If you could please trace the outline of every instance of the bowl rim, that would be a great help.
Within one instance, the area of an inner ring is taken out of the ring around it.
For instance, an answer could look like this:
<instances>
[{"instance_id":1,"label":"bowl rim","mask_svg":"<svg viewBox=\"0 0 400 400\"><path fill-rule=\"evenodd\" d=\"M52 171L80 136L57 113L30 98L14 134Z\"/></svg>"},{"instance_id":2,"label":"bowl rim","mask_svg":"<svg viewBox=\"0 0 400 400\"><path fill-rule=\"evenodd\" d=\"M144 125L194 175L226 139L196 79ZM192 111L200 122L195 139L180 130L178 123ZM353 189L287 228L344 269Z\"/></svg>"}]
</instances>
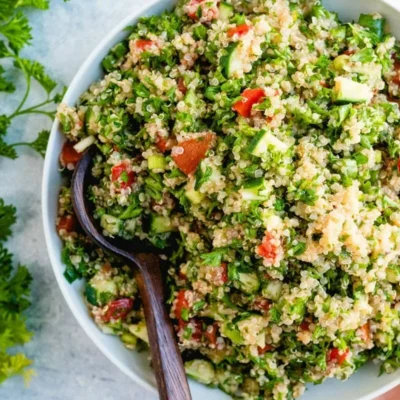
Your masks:
<instances>
[{"instance_id":1,"label":"bowl rim","mask_svg":"<svg viewBox=\"0 0 400 400\"><path fill-rule=\"evenodd\" d=\"M43 170L41 191L42 211L42 220L47 251L49 256L51 265L59 287L70 310L81 327L88 337L105 356L118 368L137 384L155 394L158 393L155 385L151 384L121 363L118 358L99 340L91 334L93 326L82 318L79 311L75 306L70 291L65 283L65 279L63 275L60 271L61 262L60 255L54 248L54 234L55 222L49 212L50 192L50 172L53 167L52 159L50 155L56 145L57 139L57 135L60 125L59 121L55 119L51 129ZM98 43L93 49L79 68L74 77L69 85L62 102L68 103L77 101L72 94L76 85L90 68L98 56L110 42L124 30L132 21L143 15L156 4L163 0L146 0L144 4L134 11L130 13L110 30ZM371 400L385 393L400 384L400 377L380 387L358 400ZM400 3L396 0L378 0L378 2L384 3L395 10L396 12L400 13Z\"/></svg>"}]
</instances>

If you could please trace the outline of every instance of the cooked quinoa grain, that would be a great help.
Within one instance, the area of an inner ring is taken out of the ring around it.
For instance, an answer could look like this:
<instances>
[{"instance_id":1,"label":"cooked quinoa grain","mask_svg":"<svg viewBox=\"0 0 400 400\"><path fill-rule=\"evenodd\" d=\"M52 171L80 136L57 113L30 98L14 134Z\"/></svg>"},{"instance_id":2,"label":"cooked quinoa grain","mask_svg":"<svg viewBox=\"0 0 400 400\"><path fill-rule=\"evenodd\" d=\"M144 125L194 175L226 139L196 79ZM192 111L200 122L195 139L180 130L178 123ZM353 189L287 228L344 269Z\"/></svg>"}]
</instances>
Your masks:
<instances>
[{"instance_id":1,"label":"cooked quinoa grain","mask_svg":"<svg viewBox=\"0 0 400 400\"><path fill-rule=\"evenodd\" d=\"M174 11L140 20L127 39L115 46L103 61L105 78L92 84L75 107L62 104L57 113L67 141L62 150L61 163L68 178L84 151L90 146L95 155L92 171L95 182L87 193L94 206L94 215L105 236L149 242L161 251L168 277L169 308L188 375L205 384L217 386L236 399L291 399L303 395L306 382L320 383L329 378L346 379L370 359L380 363L383 372L393 372L400 364L400 111L400 52L395 39L384 31L384 18L378 14L362 14L358 22L342 24L335 13L327 11L318 1L260 0L181 0ZM79 229L71 207L70 189L67 184L60 193L57 229L64 243L63 258L67 280L86 279L85 298L95 321L105 333L118 335L129 349L146 349L148 341L139 292L130 268L93 245Z\"/></svg>"}]
</instances>

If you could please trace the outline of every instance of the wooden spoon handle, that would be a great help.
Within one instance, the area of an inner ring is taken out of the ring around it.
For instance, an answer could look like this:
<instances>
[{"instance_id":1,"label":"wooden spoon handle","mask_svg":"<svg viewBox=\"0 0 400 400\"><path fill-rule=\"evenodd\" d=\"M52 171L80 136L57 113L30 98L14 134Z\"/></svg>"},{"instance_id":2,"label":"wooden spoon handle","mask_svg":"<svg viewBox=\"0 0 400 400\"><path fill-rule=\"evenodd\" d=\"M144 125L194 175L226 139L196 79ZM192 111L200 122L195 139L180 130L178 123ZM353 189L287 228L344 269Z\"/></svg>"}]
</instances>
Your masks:
<instances>
[{"instance_id":1,"label":"wooden spoon handle","mask_svg":"<svg viewBox=\"0 0 400 400\"><path fill-rule=\"evenodd\" d=\"M191 396L182 360L176 341L172 324L167 311L164 285L161 272L160 259L155 255L147 255L135 254L134 259L139 268L135 268L135 276L140 292L143 303L144 310L150 345L152 360L157 382L159 394L161 400L190 400Z\"/></svg>"}]
</instances>

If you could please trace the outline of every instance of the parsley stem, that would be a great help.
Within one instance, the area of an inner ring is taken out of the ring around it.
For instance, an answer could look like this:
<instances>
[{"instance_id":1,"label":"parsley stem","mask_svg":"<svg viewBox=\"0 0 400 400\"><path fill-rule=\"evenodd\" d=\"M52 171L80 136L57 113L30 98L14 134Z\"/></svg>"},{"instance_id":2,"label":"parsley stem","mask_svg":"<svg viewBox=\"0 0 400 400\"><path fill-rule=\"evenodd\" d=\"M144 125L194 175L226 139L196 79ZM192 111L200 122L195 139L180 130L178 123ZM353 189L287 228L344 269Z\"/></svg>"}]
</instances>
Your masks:
<instances>
[{"instance_id":1,"label":"parsley stem","mask_svg":"<svg viewBox=\"0 0 400 400\"><path fill-rule=\"evenodd\" d=\"M49 104L52 102L52 99L48 99L44 101L43 102L25 109L23 110L21 110L16 113L14 113L15 115L13 116L15 116L28 113L39 108Z\"/></svg>"},{"instance_id":2,"label":"parsley stem","mask_svg":"<svg viewBox=\"0 0 400 400\"><path fill-rule=\"evenodd\" d=\"M29 109L25 109L27 110L23 110L16 113L11 117L14 117L29 114L40 114L48 116L52 121L55 117L55 112L45 111L41 110Z\"/></svg>"},{"instance_id":3,"label":"parsley stem","mask_svg":"<svg viewBox=\"0 0 400 400\"><path fill-rule=\"evenodd\" d=\"M31 78L29 74L27 72L23 64L18 56L14 56L15 61L18 63L21 69L22 70L26 80L26 88L24 96L16 110L11 114L9 118L11 119L17 115L25 103L28 97L30 91L31 83Z\"/></svg>"}]
</instances>

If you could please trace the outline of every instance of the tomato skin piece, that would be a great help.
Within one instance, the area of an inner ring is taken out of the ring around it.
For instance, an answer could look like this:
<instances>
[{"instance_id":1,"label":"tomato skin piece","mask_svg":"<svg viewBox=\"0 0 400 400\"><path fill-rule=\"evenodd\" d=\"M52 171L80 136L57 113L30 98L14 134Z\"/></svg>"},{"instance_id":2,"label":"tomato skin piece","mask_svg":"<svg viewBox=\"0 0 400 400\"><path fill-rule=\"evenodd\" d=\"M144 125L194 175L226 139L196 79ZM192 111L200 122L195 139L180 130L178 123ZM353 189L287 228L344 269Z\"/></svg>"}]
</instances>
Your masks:
<instances>
[{"instance_id":1,"label":"tomato skin piece","mask_svg":"<svg viewBox=\"0 0 400 400\"><path fill-rule=\"evenodd\" d=\"M216 345L217 341L217 338L218 324L214 323L213 325L209 325L206 329L204 333L204 335L208 342L212 345Z\"/></svg>"},{"instance_id":2,"label":"tomato skin piece","mask_svg":"<svg viewBox=\"0 0 400 400\"><path fill-rule=\"evenodd\" d=\"M248 117L250 116L253 105L261 102L261 101L265 96L263 89L259 88L254 89L246 89L241 93L242 99L238 101L233 105L232 109L240 115L244 117Z\"/></svg>"},{"instance_id":3,"label":"tomato skin piece","mask_svg":"<svg viewBox=\"0 0 400 400\"><path fill-rule=\"evenodd\" d=\"M175 148L179 147L183 149L183 154L173 154L172 157L175 162L180 170L187 175L193 174L196 170L198 166L201 161L205 156L211 144L214 134L209 133L201 137L194 139L190 139L182 142L178 144Z\"/></svg>"},{"instance_id":4,"label":"tomato skin piece","mask_svg":"<svg viewBox=\"0 0 400 400\"><path fill-rule=\"evenodd\" d=\"M264 313L267 313L270 309L272 307L271 303L267 299L261 298L257 298L254 302L253 304L255 308L256 308Z\"/></svg>"},{"instance_id":5,"label":"tomato skin piece","mask_svg":"<svg viewBox=\"0 0 400 400\"><path fill-rule=\"evenodd\" d=\"M230 37L234 36L236 34L240 36L241 36L249 32L251 28L252 27L246 24L240 24L242 25L238 25L235 27L231 28L227 31L227 35Z\"/></svg>"},{"instance_id":6,"label":"tomato skin piece","mask_svg":"<svg viewBox=\"0 0 400 400\"><path fill-rule=\"evenodd\" d=\"M174 312L176 319L181 320L182 316L182 313L183 309L189 309L189 305L188 301L185 296L186 294L186 290L180 290L177 295L176 298L175 308Z\"/></svg>"},{"instance_id":7,"label":"tomato skin piece","mask_svg":"<svg viewBox=\"0 0 400 400\"><path fill-rule=\"evenodd\" d=\"M106 310L102 317L103 322L109 322L112 320L116 320L125 319L130 311L132 310L133 306L133 298L123 298L116 300L112 301L106 306Z\"/></svg>"},{"instance_id":8,"label":"tomato skin piece","mask_svg":"<svg viewBox=\"0 0 400 400\"><path fill-rule=\"evenodd\" d=\"M184 94L186 94L187 90L187 87L186 87L184 79L181 77L180 77L177 82L178 89Z\"/></svg>"},{"instance_id":9,"label":"tomato skin piece","mask_svg":"<svg viewBox=\"0 0 400 400\"><path fill-rule=\"evenodd\" d=\"M155 43L151 40L145 39L137 39L135 43L135 46L139 49L144 51L145 50L153 45Z\"/></svg>"},{"instance_id":10,"label":"tomato skin piece","mask_svg":"<svg viewBox=\"0 0 400 400\"><path fill-rule=\"evenodd\" d=\"M162 136L158 135L157 137L156 146L160 152L164 153L165 152L169 149L168 148L167 142Z\"/></svg>"},{"instance_id":11,"label":"tomato skin piece","mask_svg":"<svg viewBox=\"0 0 400 400\"><path fill-rule=\"evenodd\" d=\"M258 354L261 355L265 354L265 353L270 351L274 349L273 348L271 345L267 344L263 347L258 346Z\"/></svg>"},{"instance_id":12,"label":"tomato skin piece","mask_svg":"<svg viewBox=\"0 0 400 400\"><path fill-rule=\"evenodd\" d=\"M262 244L258 246L257 250L257 254L261 256L266 259L270 260L274 263L278 253L278 247L274 244L272 243L273 237L269 232L267 232L263 239Z\"/></svg>"},{"instance_id":13,"label":"tomato skin piece","mask_svg":"<svg viewBox=\"0 0 400 400\"><path fill-rule=\"evenodd\" d=\"M400 158L397 162L397 168L399 174L400 172Z\"/></svg>"},{"instance_id":14,"label":"tomato skin piece","mask_svg":"<svg viewBox=\"0 0 400 400\"><path fill-rule=\"evenodd\" d=\"M77 226L77 222L75 216L73 215L67 215L60 217L59 221L57 225L57 231L64 230L69 233L75 231Z\"/></svg>"},{"instance_id":15,"label":"tomato skin piece","mask_svg":"<svg viewBox=\"0 0 400 400\"><path fill-rule=\"evenodd\" d=\"M82 157L84 153L79 153L73 148L74 144L68 141L66 141L63 146L62 149L60 156L60 162L63 167L65 167L70 164L76 165Z\"/></svg>"},{"instance_id":16,"label":"tomato skin piece","mask_svg":"<svg viewBox=\"0 0 400 400\"><path fill-rule=\"evenodd\" d=\"M135 180L135 175L133 171L128 172L127 170L127 166L124 164L120 164L113 167L112 166L111 173L111 178L113 182L118 182L120 186L121 189L125 189L131 186L132 184ZM127 180L125 181L121 181L120 179L122 172L126 172L127 176Z\"/></svg>"},{"instance_id":17,"label":"tomato skin piece","mask_svg":"<svg viewBox=\"0 0 400 400\"><path fill-rule=\"evenodd\" d=\"M345 361L349 353L349 349L347 348L346 350L342 351L336 348L333 348L328 351L327 358L328 362L334 362L340 365L342 365Z\"/></svg>"}]
</instances>

